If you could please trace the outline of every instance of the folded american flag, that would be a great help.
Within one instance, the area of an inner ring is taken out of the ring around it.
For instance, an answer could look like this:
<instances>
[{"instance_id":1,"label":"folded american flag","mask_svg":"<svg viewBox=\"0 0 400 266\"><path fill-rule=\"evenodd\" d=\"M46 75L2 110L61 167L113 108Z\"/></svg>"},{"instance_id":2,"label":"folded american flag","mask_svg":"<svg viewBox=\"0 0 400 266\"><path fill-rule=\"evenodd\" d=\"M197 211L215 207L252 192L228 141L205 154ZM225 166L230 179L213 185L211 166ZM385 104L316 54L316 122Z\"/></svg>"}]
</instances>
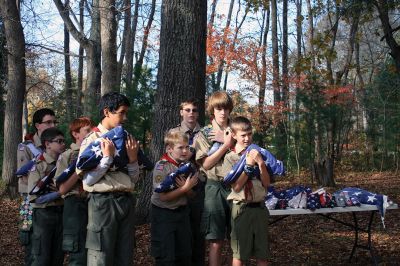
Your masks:
<instances>
[{"instance_id":1,"label":"folded american flag","mask_svg":"<svg viewBox=\"0 0 400 266\"><path fill-rule=\"evenodd\" d=\"M61 184L69 179L75 171L76 165L76 160L73 160L63 172L57 177L55 179L57 187Z\"/></svg>"},{"instance_id":2,"label":"folded american flag","mask_svg":"<svg viewBox=\"0 0 400 266\"><path fill-rule=\"evenodd\" d=\"M48 193L48 186L53 179L55 175L56 171L57 168L55 166L50 172L49 174L41 178L36 184L30 192L29 194L32 195L40 195Z\"/></svg>"},{"instance_id":3,"label":"folded american flag","mask_svg":"<svg viewBox=\"0 0 400 266\"><path fill-rule=\"evenodd\" d=\"M335 197L337 197L340 195L348 195L348 197L357 199L359 203L364 204L377 206L378 209L382 220L383 226L385 226L384 223L384 217L386 210L386 209L389 205L388 201L388 197L386 195L373 193L359 188L349 187L348 187L334 193Z\"/></svg>"},{"instance_id":4,"label":"folded american flag","mask_svg":"<svg viewBox=\"0 0 400 266\"><path fill-rule=\"evenodd\" d=\"M196 173L196 167L192 165L193 164L189 162L182 165L175 171L166 176L162 182L158 185L154 191L158 193L166 192L171 191L177 188L176 184L175 183L176 177L182 176L186 177L190 174L193 174L192 175Z\"/></svg>"},{"instance_id":5,"label":"folded american flag","mask_svg":"<svg viewBox=\"0 0 400 266\"><path fill-rule=\"evenodd\" d=\"M106 133L102 135L97 139L91 143L86 148L79 156L76 164L76 168L80 170L91 170L97 167L103 157L101 149L101 138L108 138L114 143L115 149L114 159L110 169L115 170L125 168L129 161L126 149L125 142L129 133L121 126L117 126ZM138 163L147 170L151 170L153 167L153 163L144 155L143 151L139 150L138 153Z\"/></svg>"},{"instance_id":6,"label":"folded american flag","mask_svg":"<svg viewBox=\"0 0 400 266\"><path fill-rule=\"evenodd\" d=\"M15 174L17 175L15 176L27 176L30 170L35 164L36 163L36 159L36 158L29 161L18 169Z\"/></svg>"},{"instance_id":7,"label":"folded american flag","mask_svg":"<svg viewBox=\"0 0 400 266\"><path fill-rule=\"evenodd\" d=\"M232 170L228 173L228 175L224 177L224 182L227 183L231 183L233 182L240 176L244 169L244 167L246 163L246 157L247 153L251 151L253 149L255 149L260 152L261 155L267 167L268 172L273 175L284 175L285 171L282 161L276 159L269 151L254 144L250 144L247 148L245 152L241 157L239 161L234 165Z\"/></svg>"}]
</instances>

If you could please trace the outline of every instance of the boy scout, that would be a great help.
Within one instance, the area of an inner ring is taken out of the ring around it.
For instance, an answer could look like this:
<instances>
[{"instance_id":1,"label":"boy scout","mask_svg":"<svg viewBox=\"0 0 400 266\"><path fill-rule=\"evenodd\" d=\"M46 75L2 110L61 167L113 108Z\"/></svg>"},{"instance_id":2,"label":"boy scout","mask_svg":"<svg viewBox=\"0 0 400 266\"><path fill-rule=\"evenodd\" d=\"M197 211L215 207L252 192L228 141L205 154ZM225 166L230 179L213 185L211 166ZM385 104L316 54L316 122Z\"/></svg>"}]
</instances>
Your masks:
<instances>
[{"instance_id":1,"label":"boy scout","mask_svg":"<svg viewBox=\"0 0 400 266\"><path fill-rule=\"evenodd\" d=\"M83 191L82 182L78 175L74 172L69 179L59 185L59 190L64 200L63 225L63 242L62 246L64 251L69 253L68 265L86 265L87 260L85 244L86 240L87 214L87 193ZM63 173L73 161L77 160L80 146L86 135L90 133L94 125L93 121L87 117L81 117L72 121L69 126L69 132L72 138L75 142L70 145L70 148L60 155L56 165L57 165L57 170L55 176L57 177Z\"/></svg>"},{"instance_id":2,"label":"boy scout","mask_svg":"<svg viewBox=\"0 0 400 266\"><path fill-rule=\"evenodd\" d=\"M189 213L187 206L187 195L192 193L192 189L197 183L197 173L193 176L189 176L185 179L177 176L176 183L178 188L168 192L159 193L153 192L151 199L152 205L151 232L151 253L155 260L157 265L183 265L181 266L191 265L191 241ZM165 137L166 153L156 165L153 174L153 189L156 189L162 182L166 176L178 169L180 163L188 161L190 157L188 138L184 133L177 132L173 133L168 133Z\"/></svg>"},{"instance_id":3,"label":"boy scout","mask_svg":"<svg viewBox=\"0 0 400 266\"><path fill-rule=\"evenodd\" d=\"M191 262L192 266L201 266L205 264L205 247L204 234L200 231L201 223L201 218L204 207L204 189L205 177L199 174L199 181L201 185L196 187L196 189L194 197L188 199L188 203L192 236L192 257ZM190 99L183 101L180 106L180 115L182 119L181 123L177 126L169 130L170 133L179 132L184 133L188 136L190 148L190 152L195 155L194 144L194 140L200 130L200 126L197 121L199 116L198 105L198 101L191 97Z\"/></svg>"},{"instance_id":4,"label":"boy scout","mask_svg":"<svg viewBox=\"0 0 400 266\"><path fill-rule=\"evenodd\" d=\"M19 169L41 153L42 153L41 142L40 137L43 131L48 128L54 127L57 123L55 119L55 114L53 110L47 108L43 108L36 111L33 115L33 124L36 131L34 134L27 134L25 137L25 141L18 145L17 154L17 169ZM32 214L31 216L32 207L29 203L28 196L28 175L18 177L18 190L22 197L22 203L20 207L20 218L21 224L19 234L21 244L25 246L25 265L30 265L31 261L30 256L31 241L30 241L32 229Z\"/></svg>"},{"instance_id":5,"label":"boy scout","mask_svg":"<svg viewBox=\"0 0 400 266\"><path fill-rule=\"evenodd\" d=\"M200 131L195 141L196 156L196 160L200 165L202 171L207 175L207 182L205 188L205 192L204 211L202 217L202 228L205 234L205 239L209 240L209 264L213 266L216 265L221 265L221 256L223 241L230 231L230 205L226 198L230 192L230 188L226 187L222 182L223 178L231 169L223 169L223 157L233 144L233 140L228 125L229 116L233 108L233 101L226 92L219 91L212 94L208 101L207 111L213 118L211 132L209 126ZM212 145L212 141L217 141L223 143L216 152L209 156L208 153ZM224 132L222 140L217 138L220 132Z\"/></svg>"},{"instance_id":6,"label":"boy scout","mask_svg":"<svg viewBox=\"0 0 400 266\"><path fill-rule=\"evenodd\" d=\"M37 203L38 195L28 195L33 208L33 226L31 256L33 265L43 266L48 265L63 265L63 254L61 246L62 242L62 222L63 200L59 198L55 200L45 203ZM40 180L51 172L54 168L58 157L65 149L65 141L63 133L59 130L55 128L50 128L43 131L41 135L41 141L45 151L37 160L36 165L34 165L29 174L28 181L28 192L32 191L34 187L40 184ZM54 180L51 180L48 189L52 192L56 192Z\"/></svg>"},{"instance_id":7,"label":"boy scout","mask_svg":"<svg viewBox=\"0 0 400 266\"><path fill-rule=\"evenodd\" d=\"M233 201L232 208L232 219L231 246L233 253L232 266L240 266L253 256L257 259L257 265L267 265L268 251L267 235L268 215L268 210L265 206L264 199L270 179L265 163L260 153L256 150L246 151L246 149L252 142L252 128L251 123L246 117L236 117L231 121L230 126L232 132L232 136L236 141L233 151L226 154L224 161L224 168L231 168L239 161L241 156L246 152L246 165L243 172L232 185L232 190L227 199Z\"/></svg>"},{"instance_id":8,"label":"boy scout","mask_svg":"<svg viewBox=\"0 0 400 266\"><path fill-rule=\"evenodd\" d=\"M126 146L129 162L127 166L126 172L110 169L116 153L115 146L111 140L103 138L101 144L102 158L99 165L94 170L82 172L81 170L76 169L77 174L83 176L83 189L89 193L88 212L88 222L86 244L87 252L87 261L88 265L132 265L133 261L134 226L134 201L132 193L136 182L139 176L139 168L137 160L137 154L139 146L135 139L130 135L126 142ZM101 120L100 124L86 138L82 143L80 153L84 151L89 144L113 128L126 122L127 118L127 114L130 104L128 99L123 95L115 92L111 92L102 96L99 105Z\"/></svg>"}]
</instances>

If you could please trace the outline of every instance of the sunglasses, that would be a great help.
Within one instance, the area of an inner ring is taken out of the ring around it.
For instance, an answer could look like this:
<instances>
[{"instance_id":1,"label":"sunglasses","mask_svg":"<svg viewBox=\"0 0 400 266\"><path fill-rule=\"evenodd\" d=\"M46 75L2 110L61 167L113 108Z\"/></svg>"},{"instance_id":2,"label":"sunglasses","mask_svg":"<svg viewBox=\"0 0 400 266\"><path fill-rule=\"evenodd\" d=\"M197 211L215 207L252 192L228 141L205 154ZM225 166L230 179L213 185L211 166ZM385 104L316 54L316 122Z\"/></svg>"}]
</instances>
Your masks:
<instances>
[{"instance_id":1,"label":"sunglasses","mask_svg":"<svg viewBox=\"0 0 400 266\"><path fill-rule=\"evenodd\" d=\"M65 139L57 139L49 141L52 142L56 142L61 145L64 144L65 144Z\"/></svg>"},{"instance_id":2,"label":"sunglasses","mask_svg":"<svg viewBox=\"0 0 400 266\"><path fill-rule=\"evenodd\" d=\"M39 124L44 124L49 125L47 126L54 124L52 125L57 125L59 122L56 120L46 120L48 121L44 121Z\"/></svg>"},{"instance_id":3,"label":"sunglasses","mask_svg":"<svg viewBox=\"0 0 400 266\"><path fill-rule=\"evenodd\" d=\"M182 109L185 111L189 113L191 112L195 113L198 112L198 109L192 109L188 108L186 109Z\"/></svg>"}]
</instances>

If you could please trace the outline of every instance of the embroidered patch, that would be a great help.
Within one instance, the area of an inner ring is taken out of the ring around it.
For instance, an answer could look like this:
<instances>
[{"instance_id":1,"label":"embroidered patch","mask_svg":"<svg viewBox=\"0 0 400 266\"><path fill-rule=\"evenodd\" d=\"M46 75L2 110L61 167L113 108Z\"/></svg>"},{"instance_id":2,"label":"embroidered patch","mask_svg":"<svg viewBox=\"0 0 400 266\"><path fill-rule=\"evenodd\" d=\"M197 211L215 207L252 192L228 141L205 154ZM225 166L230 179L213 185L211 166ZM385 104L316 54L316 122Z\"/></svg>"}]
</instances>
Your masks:
<instances>
[{"instance_id":1,"label":"embroidered patch","mask_svg":"<svg viewBox=\"0 0 400 266\"><path fill-rule=\"evenodd\" d=\"M159 175L155 177L155 182L157 183L161 183L163 180L162 176L160 175Z\"/></svg>"},{"instance_id":2,"label":"embroidered patch","mask_svg":"<svg viewBox=\"0 0 400 266\"><path fill-rule=\"evenodd\" d=\"M159 164L161 163L157 164L156 170L161 171L163 170L164 166L164 164Z\"/></svg>"},{"instance_id":3,"label":"embroidered patch","mask_svg":"<svg viewBox=\"0 0 400 266\"><path fill-rule=\"evenodd\" d=\"M20 151L24 151L25 149L25 145L21 144L18 145L20 146L18 146Z\"/></svg>"}]
</instances>

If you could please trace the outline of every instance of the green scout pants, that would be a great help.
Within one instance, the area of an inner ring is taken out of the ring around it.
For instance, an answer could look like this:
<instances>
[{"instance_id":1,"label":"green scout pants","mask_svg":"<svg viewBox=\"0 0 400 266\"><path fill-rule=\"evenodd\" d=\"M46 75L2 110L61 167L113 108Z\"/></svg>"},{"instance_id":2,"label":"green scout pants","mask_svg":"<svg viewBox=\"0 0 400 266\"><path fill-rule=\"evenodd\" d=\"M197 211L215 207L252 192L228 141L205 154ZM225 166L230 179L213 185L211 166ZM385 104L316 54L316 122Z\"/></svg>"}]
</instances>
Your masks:
<instances>
[{"instance_id":1,"label":"green scout pants","mask_svg":"<svg viewBox=\"0 0 400 266\"><path fill-rule=\"evenodd\" d=\"M91 266L94 265L116 265L120 266L129 265L133 265L134 222L134 201L132 193L90 193L88 207L88 222L86 243L87 253L87 264Z\"/></svg>"},{"instance_id":2,"label":"green scout pants","mask_svg":"<svg viewBox=\"0 0 400 266\"><path fill-rule=\"evenodd\" d=\"M196 194L194 198L189 199L188 203L189 211L190 221L192 236L192 251L191 266L201 266L205 265L205 238L204 234L201 230L201 221L202 215L204 208L204 185L201 181L201 186L196 192Z\"/></svg>"},{"instance_id":3,"label":"green scout pants","mask_svg":"<svg viewBox=\"0 0 400 266\"><path fill-rule=\"evenodd\" d=\"M87 199L82 197L72 195L64 199L63 228L63 241L62 246L64 251L69 253L69 265L87 265L87 252L85 246L86 238L86 234L88 219L88 214Z\"/></svg>"},{"instance_id":4,"label":"green scout pants","mask_svg":"<svg viewBox=\"0 0 400 266\"><path fill-rule=\"evenodd\" d=\"M33 222L32 247L31 251L32 255L32 266L52 266L63 265L64 255L62 248L62 232L63 228L62 221L63 206L50 206L52 207L40 208L34 208L33 213Z\"/></svg>"},{"instance_id":5,"label":"green scout pants","mask_svg":"<svg viewBox=\"0 0 400 266\"><path fill-rule=\"evenodd\" d=\"M156 266L174 266L178 265L185 266L190 266L191 254L191 233L189 217L189 210L186 206L182 206L176 209L170 209L162 208L152 205L151 224L151 255L155 258Z\"/></svg>"}]
</instances>

